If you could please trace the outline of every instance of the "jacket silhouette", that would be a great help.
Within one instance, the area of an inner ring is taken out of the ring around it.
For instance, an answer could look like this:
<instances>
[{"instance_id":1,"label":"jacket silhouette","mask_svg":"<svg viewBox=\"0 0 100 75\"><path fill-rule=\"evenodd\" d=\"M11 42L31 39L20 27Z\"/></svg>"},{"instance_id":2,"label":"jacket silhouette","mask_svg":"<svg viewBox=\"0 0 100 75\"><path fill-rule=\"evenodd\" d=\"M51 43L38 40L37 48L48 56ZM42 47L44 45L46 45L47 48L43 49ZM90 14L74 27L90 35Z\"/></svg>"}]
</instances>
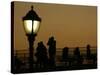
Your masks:
<instances>
[{"instance_id":1,"label":"jacket silhouette","mask_svg":"<svg viewBox=\"0 0 100 75\"><path fill-rule=\"evenodd\" d=\"M47 44L49 47L48 51L49 53L48 52L49 56L49 62L50 66L55 66L55 62L56 52L56 39L55 41L54 37L50 37Z\"/></svg>"},{"instance_id":2,"label":"jacket silhouette","mask_svg":"<svg viewBox=\"0 0 100 75\"><path fill-rule=\"evenodd\" d=\"M46 67L46 66L48 62L47 50L43 43L44 42L40 42L39 41L38 46L36 49L36 54L35 55L37 60L37 64L39 64L39 67Z\"/></svg>"}]
</instances>

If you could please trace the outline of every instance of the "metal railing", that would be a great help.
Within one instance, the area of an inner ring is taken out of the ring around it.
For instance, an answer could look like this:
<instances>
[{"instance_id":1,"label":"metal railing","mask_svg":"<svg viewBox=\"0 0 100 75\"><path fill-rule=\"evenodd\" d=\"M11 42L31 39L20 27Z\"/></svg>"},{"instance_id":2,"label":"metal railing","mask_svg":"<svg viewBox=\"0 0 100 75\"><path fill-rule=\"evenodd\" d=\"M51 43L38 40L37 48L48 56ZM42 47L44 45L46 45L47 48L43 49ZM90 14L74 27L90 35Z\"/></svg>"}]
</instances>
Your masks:
<instances>
[{"instance_id":1,"label":"metal railing","mask_svg":"<svg viewBox=\"0 0 100 75\"><path fill-rule=\"evenodd\" d=\"M28 62L29 53L28 49L25 49L21 50L15 50L14 52L15 56L16 56L21 60L24 62ZM64 49L60 48L57 48L56 51L56 58L55 56L56 60L56 64L58 62L61 62L62 56L62 50ZM80 53L85 59L86 55L86 47L79 47L80 51ZM96 55L97 55L97 47L91 47L91 54ZM73 55L73 53L75 49L73 46L73 48L69 48L68 52L69 50L69 56L72 57ZM34 49L34 55L35 53L36 49L35 51ZM36 59L34 56L34 61Z\"/></svg>"}]
</instances>

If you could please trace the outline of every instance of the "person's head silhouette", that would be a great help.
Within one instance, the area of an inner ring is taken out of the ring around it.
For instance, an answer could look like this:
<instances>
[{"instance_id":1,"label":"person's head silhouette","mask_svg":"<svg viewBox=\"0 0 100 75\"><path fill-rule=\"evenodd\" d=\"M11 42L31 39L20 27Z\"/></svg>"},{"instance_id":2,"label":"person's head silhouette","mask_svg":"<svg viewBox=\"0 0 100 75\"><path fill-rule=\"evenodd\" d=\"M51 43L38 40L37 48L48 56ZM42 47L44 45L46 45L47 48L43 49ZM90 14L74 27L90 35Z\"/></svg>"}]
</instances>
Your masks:
<instances>
[{"instance_id":1,"label":"person's head silhouette","mask_svg":"<svg viewBox=\"0 0 100 75\"><path fill-rule=\"evenodd\" d=\"M90 45L88 43L87 48L88 49L90 49Z\"/></svg>"},{"instance_id":2,"label":"person's head silhouette","mask_svg":"<svg viewBox=\"0 0 100 75\"><path fill-rule=\"evenodd\" d=\"M52 35L51 39L54 40L54 37Z\"/></svg>"}]
</instances>

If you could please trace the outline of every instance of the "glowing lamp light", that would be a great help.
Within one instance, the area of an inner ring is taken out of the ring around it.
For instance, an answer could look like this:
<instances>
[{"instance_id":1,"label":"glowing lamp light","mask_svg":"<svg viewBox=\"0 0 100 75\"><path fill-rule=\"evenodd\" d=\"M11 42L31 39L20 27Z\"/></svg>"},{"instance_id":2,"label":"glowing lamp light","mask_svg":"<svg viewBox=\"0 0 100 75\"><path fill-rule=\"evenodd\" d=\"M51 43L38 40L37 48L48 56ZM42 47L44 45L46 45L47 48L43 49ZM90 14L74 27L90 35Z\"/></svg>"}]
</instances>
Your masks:
<instances>
[{"instance_id":1,"label":"glowing lamp light","mask_svg":"<svg viewBox=\"0 0 100 75\"><path fill-rule=\"evenodd\" d=\"M40 22L35 20L33 22L32 20L26 20L24 21L24 27L26 34L31 34L32 32L33 31L34 34L36 34L38 31L40 26ZM32 30L33 29L33 30Z\"/></svg>"}]
</instances>

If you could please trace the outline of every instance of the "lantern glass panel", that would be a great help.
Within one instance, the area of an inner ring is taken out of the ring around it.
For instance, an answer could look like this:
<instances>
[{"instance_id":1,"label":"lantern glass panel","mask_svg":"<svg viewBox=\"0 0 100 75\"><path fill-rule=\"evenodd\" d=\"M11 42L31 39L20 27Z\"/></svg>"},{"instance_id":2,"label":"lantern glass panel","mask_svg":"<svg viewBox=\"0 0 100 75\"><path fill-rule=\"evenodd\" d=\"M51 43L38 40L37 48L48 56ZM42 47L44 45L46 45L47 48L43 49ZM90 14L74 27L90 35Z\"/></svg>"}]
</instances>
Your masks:
<instances>
[{"instance_id":1,"label":"lantern glass panel","mask_svg":"<svg viewBox=\"0 0 100 75\"><path fill-rule=\"evenodd\" d=\"M35 21L29 20L24 20L24 27L26 34L31 34L32 32L32 24L33 24L33 33L36 34L38 32L40 24L40 21L34 20ZM32 22L33 22L33 23L32 23Z\"/></svg>"}]
</instances>

